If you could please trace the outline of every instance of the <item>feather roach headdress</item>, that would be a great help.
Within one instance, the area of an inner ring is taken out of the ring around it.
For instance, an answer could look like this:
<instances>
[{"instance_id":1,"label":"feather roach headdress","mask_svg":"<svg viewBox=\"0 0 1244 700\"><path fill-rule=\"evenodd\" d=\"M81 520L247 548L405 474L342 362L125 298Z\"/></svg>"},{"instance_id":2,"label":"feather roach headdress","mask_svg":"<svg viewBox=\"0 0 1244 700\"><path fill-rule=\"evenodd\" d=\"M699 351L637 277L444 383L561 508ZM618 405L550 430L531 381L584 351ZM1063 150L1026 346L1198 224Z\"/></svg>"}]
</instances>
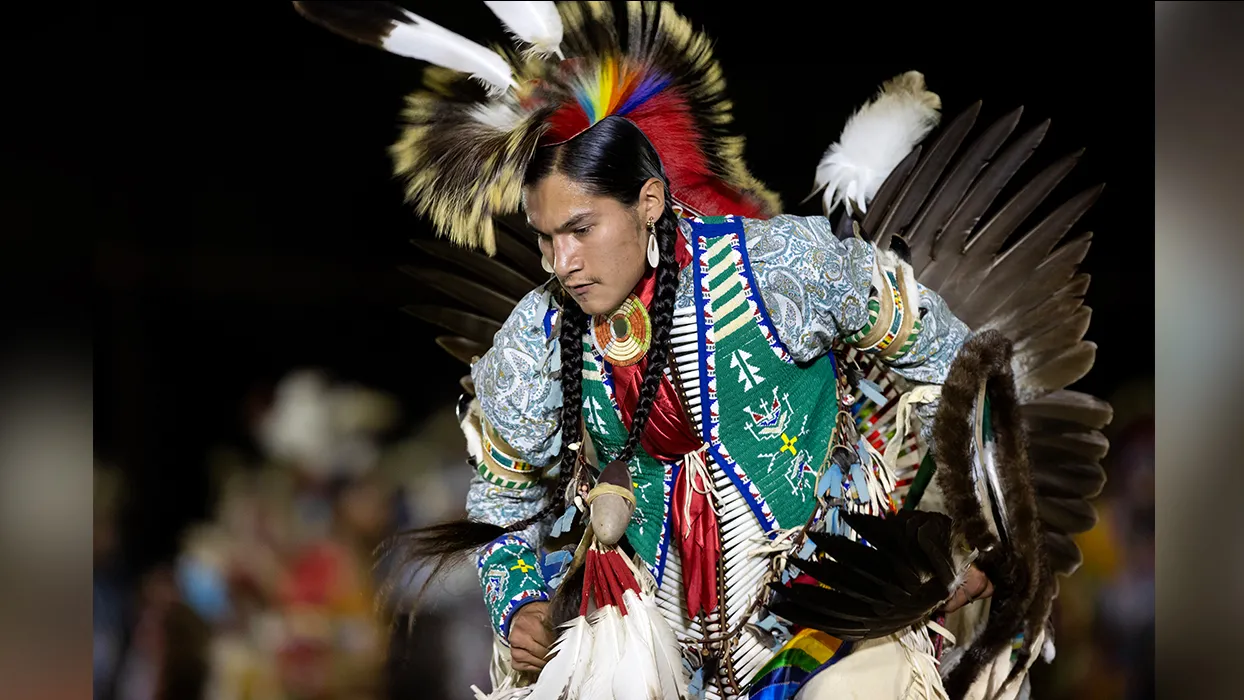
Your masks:
<instances>
[{"instance_id":1,"label":"feather roach headdress","mask_svg":"<svg viewBox=\"0 0 1244 700\"><path fill-rule=\"evenodd\" d=\"M497 243L492 220L519 212L525 168L537 148L569 140L607 117L617 115L632 121L652 143L664 165L674 199L686 209L701 214L765 218L780 212L780 200L749 173L742 159L743 139L730 131L732 119L720 66L713 56L710 39L677 14L669 2L628 2L626 22L619 22L608 2L485 2L523 48L522 52L503 47L486 48L389 2L294 2L301 15L344 36L432 64L425 72L423 89L407 97L402 136L392 148L396 173L405 181L408 200L444 234L457 243L495 253Z\"/></svg>"}]
</instances>

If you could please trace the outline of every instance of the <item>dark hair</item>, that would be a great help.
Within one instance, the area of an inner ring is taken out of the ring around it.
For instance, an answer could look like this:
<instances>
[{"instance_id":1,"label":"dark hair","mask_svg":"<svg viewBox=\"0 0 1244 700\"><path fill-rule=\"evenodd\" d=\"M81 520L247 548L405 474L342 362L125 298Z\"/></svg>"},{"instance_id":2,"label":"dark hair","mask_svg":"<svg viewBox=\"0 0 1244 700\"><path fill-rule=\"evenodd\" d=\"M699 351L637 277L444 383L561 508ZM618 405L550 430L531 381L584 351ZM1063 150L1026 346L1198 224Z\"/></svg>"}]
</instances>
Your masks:
<instances>
[{"instance_id":1,"label":"dark hair","mask_svg":"<svg viewBox=\"0 0 1244 700\"><path fill-rule=\"evenodd\" d=\"M636 454L667 364L679 272L674 253L678 235L678 219L673 209L668 180L657 152L642 131L627 119L611 115L567 142L537 149L525 172L524 187L536 184L556 171L584 187L591 195L611 197L629 208L637 204L643 186L654 177L665 183L665 209L654 225L660 254L651 313L654 338L647 357L648 361L628 438L617 459L628 463ZM583 341L591 320L574 302L563 298L559 337L561 360L560 374L563 397L561 424L560 479L547 504L532 516L504 527L468 520L447 523L405 533L407 556L413 559L442 558L432 575L443 569L447 557L464 554L508 533L523 530L568 507L567 491L583 467L571 445L581 444Z\"/></svg>"}]
</instances>

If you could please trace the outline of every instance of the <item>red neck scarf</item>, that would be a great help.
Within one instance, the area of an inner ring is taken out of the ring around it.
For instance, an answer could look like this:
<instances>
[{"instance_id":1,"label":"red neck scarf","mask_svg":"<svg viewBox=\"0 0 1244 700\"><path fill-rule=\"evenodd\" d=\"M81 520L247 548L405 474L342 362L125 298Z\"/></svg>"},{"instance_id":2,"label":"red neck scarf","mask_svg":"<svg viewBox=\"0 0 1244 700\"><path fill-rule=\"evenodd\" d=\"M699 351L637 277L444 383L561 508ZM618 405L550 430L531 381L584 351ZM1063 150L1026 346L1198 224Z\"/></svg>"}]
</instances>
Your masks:
<instances>
[{"instance_id":1,"label":"red neck scarf","mask_svg":"<svg viewBox=\"0 0 1244 700\"><path fill-rule=\"evenodd\" d=\"M653 457L663 461L678 461L686 454L698 450L703 442L691 426L676 390L668 379L663 377L641 440L641 446ZM646 355L641 361L628 367L610 365L615 394L627 431L631 429L633 413L637 405L643 379L650 359ZM655 295L655 269L649 269L634 290L646 309L650 309ZM691 254L680 234L676 243L676 260L680 271L691 263Z\"/></svg>"}]
</instances>

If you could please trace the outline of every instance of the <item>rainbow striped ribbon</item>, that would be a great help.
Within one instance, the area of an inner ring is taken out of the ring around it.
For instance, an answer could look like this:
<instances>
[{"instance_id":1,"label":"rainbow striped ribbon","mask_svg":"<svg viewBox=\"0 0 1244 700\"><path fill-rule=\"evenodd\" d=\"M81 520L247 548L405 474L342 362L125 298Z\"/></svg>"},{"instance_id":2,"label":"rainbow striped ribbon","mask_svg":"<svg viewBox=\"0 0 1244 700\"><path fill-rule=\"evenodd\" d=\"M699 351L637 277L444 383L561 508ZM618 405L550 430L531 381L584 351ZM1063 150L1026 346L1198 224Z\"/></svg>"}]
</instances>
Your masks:
<instances>
[{"instance_id":1,"label":"rainbow striped ribbon","mask_svg":"<svg viewBox=\"0 0 1244 700\"><path fill-rule=\"evenodd\" d=\"M795 696L807 680L817 673L843 657L850 651L851 643L813 629L803 629L791 638L757 674L749 686L748 699L753 700L789 700Z\"/></svg>"}]
</instances>

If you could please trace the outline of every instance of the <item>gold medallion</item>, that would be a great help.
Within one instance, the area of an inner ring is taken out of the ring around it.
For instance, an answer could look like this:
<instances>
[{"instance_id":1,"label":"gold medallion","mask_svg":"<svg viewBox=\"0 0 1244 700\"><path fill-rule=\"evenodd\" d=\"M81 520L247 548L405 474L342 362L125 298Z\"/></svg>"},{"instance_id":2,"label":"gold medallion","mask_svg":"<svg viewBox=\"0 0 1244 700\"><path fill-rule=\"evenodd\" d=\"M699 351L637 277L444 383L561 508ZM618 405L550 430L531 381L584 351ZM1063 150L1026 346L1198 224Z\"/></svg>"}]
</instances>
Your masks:
<instances>
[{"instance_id":1,"label":"gold medallion","mask_svg":"<svg viewBox=\"0 0 1244 700\"><path fill-rule=\"evenodd\" d=\"M651 320L646 308L638 297L633 294L612 314L595 316L593 320L595 342L599 350L612 365L625 367L635 365L643 359L651 345L652 331Z\"/></svg>"}]
</instances>

